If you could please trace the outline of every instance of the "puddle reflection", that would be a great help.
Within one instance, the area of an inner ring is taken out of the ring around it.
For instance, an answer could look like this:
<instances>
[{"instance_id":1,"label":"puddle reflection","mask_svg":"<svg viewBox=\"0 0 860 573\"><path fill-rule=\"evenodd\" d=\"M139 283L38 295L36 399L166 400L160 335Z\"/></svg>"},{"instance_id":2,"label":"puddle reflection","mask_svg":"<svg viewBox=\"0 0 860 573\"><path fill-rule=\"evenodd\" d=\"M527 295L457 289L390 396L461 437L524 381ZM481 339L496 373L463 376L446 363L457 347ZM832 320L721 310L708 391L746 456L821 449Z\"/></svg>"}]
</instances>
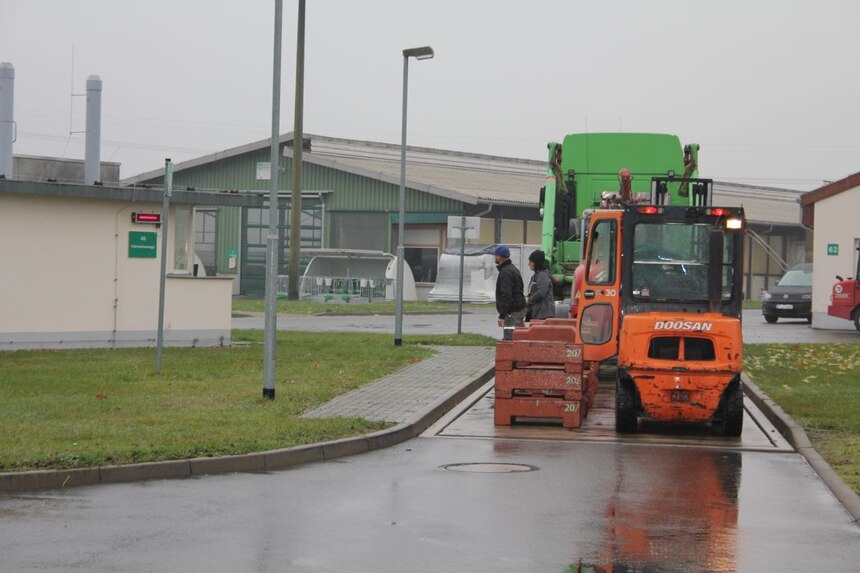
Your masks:
<instances>
[{"instance_id":1,"label":"puddle reflection","mask_svg":"<svg viewBox=\"0 0 860 573\"><path fill-rule=\"evenodd\" d=\"M737 496L741 477L741 454L737 452L687 451L671 448L631 448L619 452L616 467L614 490L606 510L606 528L603 548L592 562L581 561L570 566L569 572L606 573L732 572L736 570L736 535L738 512Z\"/></svg>"}]
</instances>

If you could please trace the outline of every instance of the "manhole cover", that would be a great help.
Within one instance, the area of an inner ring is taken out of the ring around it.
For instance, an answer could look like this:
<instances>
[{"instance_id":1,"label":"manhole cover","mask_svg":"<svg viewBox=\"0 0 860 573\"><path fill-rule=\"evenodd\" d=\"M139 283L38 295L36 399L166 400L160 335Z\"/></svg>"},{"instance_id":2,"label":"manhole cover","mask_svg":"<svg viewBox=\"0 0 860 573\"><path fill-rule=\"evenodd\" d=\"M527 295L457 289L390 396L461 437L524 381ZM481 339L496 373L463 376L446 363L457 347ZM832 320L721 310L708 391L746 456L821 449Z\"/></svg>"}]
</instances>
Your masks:
<instances>
[{"instance_id":1,"label":"manhole cover","mask_svg":"<svg viewBox=\"0 0 860 573\"><path fill-rule=\"evenodd\" d=\"M539 469L534 466L523 464L493 463L458 463L456 464L448 464L441 467L444 469L462 472L485 473L506 473L527 472Z\"/></svg>"}]
</instances>

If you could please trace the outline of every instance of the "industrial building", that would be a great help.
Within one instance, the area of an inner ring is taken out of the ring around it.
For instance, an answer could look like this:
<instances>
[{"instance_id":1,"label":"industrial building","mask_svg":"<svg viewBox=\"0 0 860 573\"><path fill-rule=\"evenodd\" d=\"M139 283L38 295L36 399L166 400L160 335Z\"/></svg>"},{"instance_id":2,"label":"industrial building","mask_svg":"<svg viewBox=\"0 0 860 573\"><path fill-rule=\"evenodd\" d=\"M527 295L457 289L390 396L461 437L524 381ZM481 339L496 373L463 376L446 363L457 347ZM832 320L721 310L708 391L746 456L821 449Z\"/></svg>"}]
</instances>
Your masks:
<instances>
[{"instance_id":1,"label":"industrial building","mask_svg":"<svg viewBox=\"0 0 860 573\"><path fill-rule=\"evenodd\" d=\"M412 271L421 299L436 281L437 263L450 242L446 233L448 216L480 216L480 234L472 243L540 244L539 190L546 178L546 163L539 161L417 147L407 147L404 254ZM397 237L400 145L309 135L303 137L302 198L302 264L309 262L306 250L319 248L362 249L396 253ZM746 297L758 300L761 292L777 281L786 269L808 259L810 244L808 232L799 223L798 191L720 182L714 182L714 204L744 205L751 230L745 269ZM263 293L266 216L262 210L219 208L198 212L198 253L210 274L236 274L239 279L234 287L236 293L255 295ZM174 182L178 187L266 191L270 183L260 177L268 173L269 138L175 165ZM279 229L279 275L288 275L290 184L292 173L292 133L280 136L282 172L279 188L284 190ZM157 170L123 180L124 185L161 186L164 171ZM238 253L239 265L228 268L229 253Z\"/></svg>"}]
</instances>

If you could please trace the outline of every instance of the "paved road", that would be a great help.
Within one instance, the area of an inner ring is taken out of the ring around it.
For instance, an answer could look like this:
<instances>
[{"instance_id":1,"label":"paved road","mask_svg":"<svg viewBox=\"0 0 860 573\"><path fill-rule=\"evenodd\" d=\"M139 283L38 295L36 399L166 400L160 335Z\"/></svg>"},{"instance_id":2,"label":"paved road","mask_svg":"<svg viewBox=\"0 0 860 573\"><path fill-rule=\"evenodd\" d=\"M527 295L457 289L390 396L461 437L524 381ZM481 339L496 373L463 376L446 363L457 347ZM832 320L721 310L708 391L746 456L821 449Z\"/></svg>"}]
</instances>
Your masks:
<instances>
[{"instance_id":1,"label":"paved road","mask_svg":"<svg viewBox=\"0 0 860 573\"><path fill-rule=\"evenodd\" d=\"M389 449L269 474L207 476L200 479L103 486L0 497L0 550L3 571L83 571L87 572L192 571L398 572L407 571L566 571L574 563L629 565L637 571L696 572L855 571L860 559L860 531L810 468L795 454L544 440L421 437Z\"/></svg>"},{"instance_id":2,"label":"paved road","mask_svg":"<svg viewBox=\"0 0 860 573\"><path fill-rule=\"evenodd\" d=\"M278 319L279 330L318 331L336 331L373 332L394 333L394 315L348 315L324 316L280 315ZM450 334L458 332L458 316L456 312L456 305L452 305L453 313L447 314L403 315L403 335L422 334ZM494 308L488 305L486 309L480 308L464 311L462 321L462 332L481 334L493 337L501 337L501 329L497 326ZM233 328L263 329L265 320L261 316L233 317Z\"/></svg>"},{"instance_id":3,"label":"paved road","mask_svg":"<svg viewBox=\"0 0 860 573\"><path fill-rule=\"evenodd\" d=\"M846 330L828 330L814 329L804 320L794 320L782 319L774 324L766 324L759 309L748 309L743 312L743 330L745 343L855 343L860 342L860 336L852 326L846 322ZM321 331L339 331L343 330L390 333L394 333L394 317L390 315L358 316L351 315L329 316L312 316L282 315L278 321L278 328L282 330ZM458 317L456 313L440 315L403 315L403 334L449 334L457 332ZM494 310L489 306L485 308L471 308L463 314L462 331L499 338L502 334L496 324ZM233 328L263 329L263 316L237 317L233 319Z\"/></svg>"},{"instance_id":4,"label":"paved road","mask_svg":"<svg viewBox=\"0 0 860 573\"><path fill-rule=\"evenodd\" d=\"M776 324L769 324L765 322L760 310L756 309L748 309L743 311L743 334L745 343L860 343L860 335L847 320L843 330L833 330L813 329L805 320L781 319Z\"/></svg>"}]
</instances>

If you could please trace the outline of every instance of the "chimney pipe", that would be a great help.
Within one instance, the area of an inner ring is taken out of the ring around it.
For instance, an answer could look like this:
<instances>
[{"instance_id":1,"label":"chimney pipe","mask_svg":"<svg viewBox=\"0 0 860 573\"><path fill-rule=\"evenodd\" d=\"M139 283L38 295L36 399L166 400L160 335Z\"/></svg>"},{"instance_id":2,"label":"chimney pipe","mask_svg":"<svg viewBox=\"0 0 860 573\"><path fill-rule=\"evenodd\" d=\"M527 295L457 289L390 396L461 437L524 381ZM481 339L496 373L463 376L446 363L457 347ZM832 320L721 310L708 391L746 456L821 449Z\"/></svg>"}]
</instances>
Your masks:
<instances>
[{"instance_id":1,"label":"chimney pipe","mask_svg":"<svg viewBox=\"0 0 860 573\"><path fill-rule=\"evenodd\" d=\"M7 62L0 62L0 174L10 180L13 176L13 143L15 139L13 107L14 97L14 66Z\"/></svg>"},{"instance_id":2,"label":"chimney pipe","mask_svg":"<svg viewBox=\"0 0 860 573\"><path fill-rule=\"evenodd\" d=\"M102 81L98 75L92 75L87 78L86 85L87 94L86 123L85 156L84 185L90 185L100 180L100 146Z\"/></svg>"}]
</instances>

